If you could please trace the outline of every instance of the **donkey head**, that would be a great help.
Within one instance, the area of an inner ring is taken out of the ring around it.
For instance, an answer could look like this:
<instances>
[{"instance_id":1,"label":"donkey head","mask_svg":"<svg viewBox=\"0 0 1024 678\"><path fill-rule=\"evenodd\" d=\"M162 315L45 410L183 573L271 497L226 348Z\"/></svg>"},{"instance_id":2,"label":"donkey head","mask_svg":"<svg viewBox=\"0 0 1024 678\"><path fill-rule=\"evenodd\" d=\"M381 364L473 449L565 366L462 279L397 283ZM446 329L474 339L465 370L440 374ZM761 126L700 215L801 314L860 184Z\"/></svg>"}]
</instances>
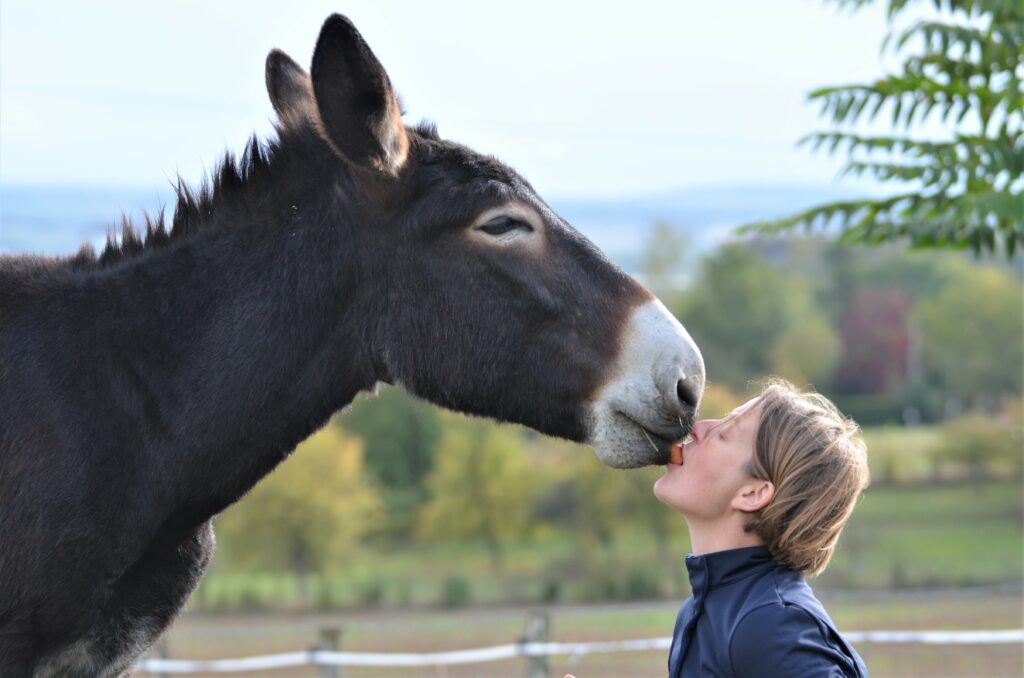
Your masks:
<instances>
[{"instance_id":1,"label":"donkey head","mask_svg":"<svg viewBox=\"0 0 1024 678\"><path fill-rule=\"evenodd\" d=\"M605 463L619 468L666 463L670 443L688 433L703 389L704 369L701 354L681 324L642 286L626 274L551 209L522 177L499 161L439 137L431 127L406 128L388 75L348 19L334 14L322 27L309 76L284 53L273 51L267 61L267 87L278 115L281 146L312 138L331 153L326 168L320 211L335 227L348 229L346 246L359 262L361 295L368 299L366 339L377 379L400 384L414 394L451 409L526 425L539 431L592 445Z\"/></svg>"}]
</instances>

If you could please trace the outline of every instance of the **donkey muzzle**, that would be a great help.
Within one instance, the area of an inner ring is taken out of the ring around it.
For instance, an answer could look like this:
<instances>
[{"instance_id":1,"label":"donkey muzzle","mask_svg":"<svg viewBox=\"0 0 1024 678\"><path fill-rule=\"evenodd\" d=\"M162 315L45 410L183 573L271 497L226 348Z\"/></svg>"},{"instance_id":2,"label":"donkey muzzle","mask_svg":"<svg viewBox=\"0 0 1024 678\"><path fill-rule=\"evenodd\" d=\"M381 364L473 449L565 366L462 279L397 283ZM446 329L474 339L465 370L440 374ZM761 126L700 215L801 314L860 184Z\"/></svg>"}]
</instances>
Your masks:
<instances>
[{"instance_id":1,"label":"donkey muzzle","mask_svg":"<svg viewBox=\"0 0 1024 678\"><path fill-rule=\"evenodd\" d=\"M608 380L597 392L592 405L589 443L603 462L613 467L630 468L663 463L668 459L671 444L683 438L692 426L704 387L705 369L700 351L685 329L659 300L653 299L634 309L624 329L620 351Z\"/></svg>"}]
</instances>

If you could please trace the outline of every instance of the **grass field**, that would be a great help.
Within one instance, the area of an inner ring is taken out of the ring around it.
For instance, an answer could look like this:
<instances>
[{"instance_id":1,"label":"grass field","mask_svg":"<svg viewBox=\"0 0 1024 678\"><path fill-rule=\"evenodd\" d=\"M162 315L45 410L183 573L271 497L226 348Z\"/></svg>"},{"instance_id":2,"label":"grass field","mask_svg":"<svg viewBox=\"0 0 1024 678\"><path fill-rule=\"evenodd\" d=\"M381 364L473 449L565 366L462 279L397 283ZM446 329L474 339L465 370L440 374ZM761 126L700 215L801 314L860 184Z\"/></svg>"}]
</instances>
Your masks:
<instances>
[{"instance_id":1,"label":"grass field","mask_svg":"<svg viewBox=\"0 0 1024 678\"><path fill-rule=\"evenodd\" d=\"M868 448L868 457L872 478L876 485L891 482L918 482L930 479L938 473L938 465L934 453L941 441L942 432L937 426L924 426L912 428L900 426L875 426L864 429L863 435Z\"/></svg>"},{"instance_id":2,"label":"grass field","mask_svg":"<svg viewBox=\"0 0 1024 678\"><path fill-rule=\"evenodd\" d=\"M833 562L821 581L823 585L844 588L899 588L925 586L957 586L1021 580L1024 575L1024 537L1022 533L1022 484L1010 481L996 483L905 486L888 486L869 489L851 518Z\"/></svg>"},{"instance_id":3,"label":"grass field","mask_svg":"<svg viewBox=\"0 0 1024 678\"><path fill-rule=\"evenodd\" d=\"M619 532L607 548L583 549L560 532L509 545L504 568L497 572L488 561L486 549L476 543L424 544L354 552L340 570L314 579L309 600L301 601L294 578L278 572L224 572L216 564L193 600L192 608L206 610L285 608L434 607L444 604L446 586L461 585L464 595L448 604L477 605L602 602L610 599L679 598L688 592L681 559L690 547L681 518L669 541L660 550L651 533L634 526ZM970 586L1019 581L1024 577L1021 484L1012 480L980 484L884 485L869 489L852 517L830 568L815 584L820 589L869 589Z\"/></svg>"},{"instance_id":4,"label":"grass field","mask_svg":"<svg viewBox=\"0 0 1024 678\"><path fill-rule=\"evenodd\" d=\"M182 617L165 637L169 656L177 658L227 658L300 650L315 644L320 627L333 626L343 628L343 649L352 651L423 652L464 649L515 642L523 633L529 608L494 608L456 611L390 610L324 614L187 614ZM822 593L822 598L841 630L960 629L1020 628L1023 622L1019 590L1008 595L989 592L941 592L860 596ZM1019 645L891 645L864 643L857 646L873 676L1020 676L1024 653ZM670 636L678 601L640 604L548 607L553 640L567 642ZM560 676L570 671L581 678L605 676L664 676L667 656L661 651L590 654L579 658L552 657L549 675ZM458 666L390 669L345 668L345 678L365 676L523 676L526 670L523 659ZM317 676L317 668L259 672L260 676Z\"/></svg>"},{"instance_id":5,"label":"grass field","mask_svg":"<svg viewBox=\"0 0 1024 678\"><path fill-rule=\"evenodd\" d=\"M418 545L353 553L343 569L317 580L311 600L299 601L295 579L282 573L213 571L184 615L165 638L171 658L230 658L311 648L322 626L342 626L344 649L355 651L420 652L464 649L514 642L522 636L528 609L552 598L553 582L558 604L542 605L551 618L553 641L618 640L669 636L679 602L689 593L681 560L689 545L682 524L660 552L650 533L637 528L620 532L608 547L581 551L579 544L557 532L509 547L503 571L494 571L482 546L471 543ZM869 489L856 511L828 573L812 582L841 630L937 630L1019 628L1024 626L1020 585L1024 579L1021 484L1015 480L980 484L880 485ZM1019 676L1024 663L1021 645L900 645L863 643L858 648L874 676ZM665 652L653 651L551 658L551 676L570 671L580 677L665 675ZM344 676L521 676L526 672L523 659L491 663L415 670L346 668ZM443 610L445 583L456 580L467 588L459 609ZM638 592L659 598L653 602L609 604L598 601ZM316 668L258 673L274 676L315 676ZM646 576L634 590L621 585L638 575ZM1004 594L981 588L993 584L1010 585ZM247 606L249 612L223 612Z\"/></svg>"}]
</instances>

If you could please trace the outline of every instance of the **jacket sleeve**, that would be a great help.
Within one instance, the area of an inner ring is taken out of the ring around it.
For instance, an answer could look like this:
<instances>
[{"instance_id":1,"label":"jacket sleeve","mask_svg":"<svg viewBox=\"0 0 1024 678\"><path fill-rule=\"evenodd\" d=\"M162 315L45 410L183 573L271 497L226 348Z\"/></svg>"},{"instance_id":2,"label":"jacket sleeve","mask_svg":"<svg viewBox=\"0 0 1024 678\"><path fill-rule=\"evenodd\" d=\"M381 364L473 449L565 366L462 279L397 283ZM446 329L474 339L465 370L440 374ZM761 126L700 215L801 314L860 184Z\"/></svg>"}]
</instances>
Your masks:
<instances>
[{"instance_id":1,"label":"jacket sleeve","mask_svg":"<svg viewBox=\"0 0 1024 678\"><path fill-rule=\"evenodd\" d=\"M796 676L839 678L853 677L858 678L863 674L819 622L807 611L797 606L774 604L757 608L740 620L729 642L729 658L734 675L741 678Z\"/></svg>"}]
</instances>

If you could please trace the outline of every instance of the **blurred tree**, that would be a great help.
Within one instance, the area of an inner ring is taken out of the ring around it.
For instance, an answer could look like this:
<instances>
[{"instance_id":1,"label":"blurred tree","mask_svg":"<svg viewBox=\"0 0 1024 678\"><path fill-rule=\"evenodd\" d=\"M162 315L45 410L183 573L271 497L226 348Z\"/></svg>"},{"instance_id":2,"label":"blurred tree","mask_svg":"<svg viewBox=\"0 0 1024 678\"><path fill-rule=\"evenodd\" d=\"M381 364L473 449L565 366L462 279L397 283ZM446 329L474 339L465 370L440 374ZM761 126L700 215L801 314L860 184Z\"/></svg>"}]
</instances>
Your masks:
<instances>
[{"instance_id":1,"label":"blurred tree","mask_svg":"<svg viewBox=\"0 0 1024 678\"><path fill-rule=\"evenodd\" d=\"M989 416L978 412L971 412L946 422L942 427L941 442L935 456L941 461L965 465L969 479L976 482L987 480L998 474L1019 479L1024 467L1024 432L1019 421Z\"/></svg>"},{"instance_id":2,"label":"blurred tree","mask_svg":"<svg viewBox=\"0 0 1024 678\"><path fill-rule=\"evenodd\" d=\"M681 312L690 333L701 348L708 370L709 379L726 385L742 393L746 391L748 380L758 378L770 371L772 346L784 332L820 313L814 306L812 287L805 279L788 273L766 263L756 251L744 244L728 244L705 257Z\"/></svg>"},{"instance_id":3,"label":"blurred tree","mask_svg":"<svg viewBox=\"0 0 1024 678\"><path fill-rule=\"evenodd\" d=\"M572 456L564 457L558 462L533 507L530 518L536 527L545 526L565 533L576 548L576 555L581 558L589 557L597 549L610 550L619 530L628 528L633 519L625 507L628 488L625 483L632 477L627 473L620 473L603 465L584 450L574 450Z\"/></svg>"},{"instance_id":4,"label":"blurred tree","mask_svg":"<svg viewBox=\"0 0 1024 678\"><path fill-rule=\"evenodd\" d=\"M510 426L497 426L481 420L451 414L446 415L439 462L426 481L430 498L420 512L418 530L421 536L449 539L471 538L483 540L494 567L499 570L503 566L504 544L508 539L524 535L527 529L530 508L541 487L541 480L530 465L520 431Z\"/></svg>"},{"instance_id":5,"label":"blurred tree","mask_svg":"<svg viewBox=\"0 0 1024 678\"><path fill-rule=\"evenodd\" d=\"M572 499L573 509L570 520L571 530L579 546L585 552L596 546L607 548L613 543L617 530L632 520L624 505L629 489L626 483L629 474L608 467L597 460L593 453L573 455L571 463L566 466L570 473L561 484L562 491L567 492Z\"/></svg>"},{"instance_id":6,"label":"blurred tree","mask_svg":"<svg viewBox=\"0 0 1024 678\"><path fill-rule=\"evenodd\" d=\"M916 21L908 29L892 29L883 46L893 44L895 53L903 55L902 71L869 83L820 88L809 95L832 120L837 129L810 134L800 142L848 153L844 174L864 175L906 187L888 198L837 202L819 206L785 219L754 224L750 228L771 232L839 223L843 240L873 243L902 239L917 247L970 247L977 252L1003 249L1010 257L1024 241L1024 90L1024 3L1019 0L930 0L940 18ZM864 119L871 121L887 106L893 127L907 129L925 123L937 109L944 124L952 116L956 124L945 139L925 141L910 135L862 135L853 126ZM913 0L887 0L890 22L913 4ZM843 6L858 8L873 0L832 0Z\"/></svg>"},{"instance_id":7,"label":"blurred tree","mask_svg":"<svg viewBox=\"0 0 1024 678\"><path fill-rule=\"evenodd\" d=\"M994 267L975 268L964 265L956 279L947 284L933 299L922 301L915 314L921 333L921 348L924 368L946 394L948 416L972 407L993 411L997 410L1002 399L1020 394L1024 380L1024 291L1018 281L1007 273Z\"/></svg>"},{"instance_id":8,"label":"blurred tree","mask_svg":"<svg viewBox=\"0 0 1024 678\"><path fill-rule=\"evenodd\" d=\"M848 313L858 292L866 288L900 290L907 298L912 306L916 306L920 301L934 296L936 290L941 288L955 275L964 260L963 252L921 250L909 251L893 243L869 249L842 243L832 243L823 253L825 271L818 300L826 311L832 325L837 328Z\"/></svg>"},{"instance_id":9,"label":"blurred tree","mask_svg":"<svg viewBox=\"0 0 1024 678\"><path fill-rule=\"evenodd\" d=\"M840 337L821 315L808 317L783 332L776 340L771 350L771 372L788 380L801 387L812 385L818 390L828 390L832 376L839 362L841 355Z\"/></svg>"},{"instance_id":10,"label":"blurred tree","mask_svg":"<svg viewBox=\"0 0 1024 678\"><path fill-rule=\"evenodd\" d=\"M367 533L379 527L385 517L377 490L365 480L362 467L363 457L361 441L345 436L337 426L328 426L305 441L272 473L259 482L251 492L217 519L217 533L224 552L234 563L290 568L298 580L300 598L309 602L308 574L321 570L326 564L342 557Z\"/></svg>"},{"instance_id":11,"label":"blurred tree","mask_svg":"<svg viewBox=\"0 0 1024 678\"><path fill-rule=\"evenodd\" d=\"M904 293L899 290L869 288L858 289L840 327L842 342L842 355L835 377L835 388L842 393L890 395L901 393L906 383L908 367L909 335L908 323L909 305Z\"/></svg>"},{"instance_id":12,"label":"blurred tree","mask_svg":"<svg viewBox=\"0 0 1024 678\"><path fill-rule=\"evenodd\" d=\"M388 511L388 531L400 537L408 536L413 529L418 511L427 497L425 480L433 468L436 450L441 434L441 426L436 407L415 398L399 387L383 386L376 396L362 396L356 400L352 407L338 418L338 425L364 439L365 470L381 489Z\"/></svg>"},{"instance_id":13,"label":"blurred tree","mask_svg":"<svg viewBox=\"0 0 1024 678\"><path fill-rule=\"evenodd\" d=\"M684 277L691 267L689 253L691 242L689 234L676 229L668 222L660 221L655 224L649 240L642 254L639 271L646 286L660 298L667 308L674 312L679 305L681 291Z\"/></svg>"},{"instance_id":14,"label":"blurred tree","mask_svg":"<svg viewBox=\"0 0 1024 678\"><path fill-rule=\"evenodd\" d=\"M640 526L652 535L658 560L663 566L667 584L665 589L674 590L674 582L679 580L680 555L689 551L689 539L685 521L678 512L662 503L653 494L653 486L657 479L665 473L664 467L653 468L640 469L616 475L615 480L626 485L625 502L619 518L620 524L629 523L629 527Z\"/></svg>"},{"instance_id":15,"label":"blurred tree","mask_svg":"<svg viewBox=\"0 0 1024 678\"><path fill-rule=\"evenodd\" d=\"M703 418L721 418L725 416L745 401L744 396L740 393L735 392L727 386L713 382L707 382L701 401L699 416Z\"/></svg>"}]
</instances>

